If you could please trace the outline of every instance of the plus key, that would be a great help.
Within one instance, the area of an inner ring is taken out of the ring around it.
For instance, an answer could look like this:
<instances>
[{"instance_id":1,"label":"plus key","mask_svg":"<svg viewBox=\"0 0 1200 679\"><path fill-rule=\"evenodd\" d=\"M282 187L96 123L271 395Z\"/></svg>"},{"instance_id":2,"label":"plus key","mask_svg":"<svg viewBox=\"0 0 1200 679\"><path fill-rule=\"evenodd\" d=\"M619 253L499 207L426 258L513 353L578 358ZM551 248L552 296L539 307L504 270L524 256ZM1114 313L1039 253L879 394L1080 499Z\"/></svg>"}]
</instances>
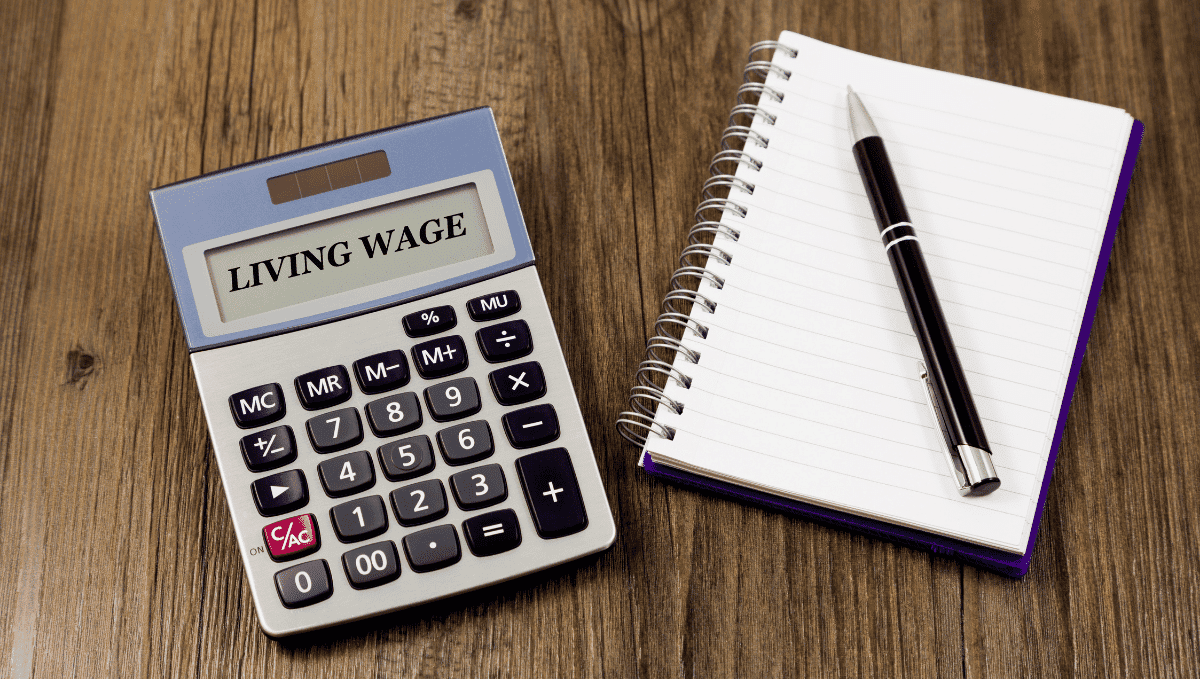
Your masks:
<instances>
[{"instance_id":1,"label":"plus key","mask_svg":"<svg viewBox=\"0 0 1200 679\"><path fill-rule=\"evenodd\" d=\"M518 458L516 464L519 479L539 536L545 539L556 538L579 532L587 527L588 521L570 457L566 449L556 448L535 453Z\"/></svg>"}]
</instances>

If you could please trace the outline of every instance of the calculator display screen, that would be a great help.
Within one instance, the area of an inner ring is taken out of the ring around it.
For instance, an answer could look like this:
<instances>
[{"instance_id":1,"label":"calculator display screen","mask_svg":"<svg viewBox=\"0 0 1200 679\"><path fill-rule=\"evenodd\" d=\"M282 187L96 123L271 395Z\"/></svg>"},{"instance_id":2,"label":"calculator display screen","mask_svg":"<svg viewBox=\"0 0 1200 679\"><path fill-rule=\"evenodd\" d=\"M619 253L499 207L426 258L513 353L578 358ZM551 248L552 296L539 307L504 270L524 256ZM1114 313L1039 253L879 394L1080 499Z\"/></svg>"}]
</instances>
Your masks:
<instances>
[{"instance_id":1,"label":"calculator display screen","mask_svg":"<svg viewBox=\"0 0 1200 679\"><path fill-rule=\"evenodd\" d=\"M221 319L227 322L486 256L495 252L476 184L470 183L207 250L205 256Z\"/></svg>"}]
</instances>

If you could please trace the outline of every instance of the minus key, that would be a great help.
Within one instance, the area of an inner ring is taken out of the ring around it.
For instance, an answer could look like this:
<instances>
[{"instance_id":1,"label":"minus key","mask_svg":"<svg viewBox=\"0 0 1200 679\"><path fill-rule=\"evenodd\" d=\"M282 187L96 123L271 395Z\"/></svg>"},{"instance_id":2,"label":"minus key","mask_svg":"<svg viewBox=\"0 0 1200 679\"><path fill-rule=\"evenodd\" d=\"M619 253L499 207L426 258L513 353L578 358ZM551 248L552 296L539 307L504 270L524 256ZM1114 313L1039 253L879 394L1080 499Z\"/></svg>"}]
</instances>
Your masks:
<instances>
[{"instance_id":1,"label":"minus key","mask_svg":"<svg viewBox=\"0 0 1200 679\"><path fill-rule=\"evenodd\" d=\"M505 432L512 446L518 449L530 448L551 442L559 438L560 432L559 423L554 407L549 404L540 404L513 411L503 416L502 421Z\"/></svg>"}]
</instances>

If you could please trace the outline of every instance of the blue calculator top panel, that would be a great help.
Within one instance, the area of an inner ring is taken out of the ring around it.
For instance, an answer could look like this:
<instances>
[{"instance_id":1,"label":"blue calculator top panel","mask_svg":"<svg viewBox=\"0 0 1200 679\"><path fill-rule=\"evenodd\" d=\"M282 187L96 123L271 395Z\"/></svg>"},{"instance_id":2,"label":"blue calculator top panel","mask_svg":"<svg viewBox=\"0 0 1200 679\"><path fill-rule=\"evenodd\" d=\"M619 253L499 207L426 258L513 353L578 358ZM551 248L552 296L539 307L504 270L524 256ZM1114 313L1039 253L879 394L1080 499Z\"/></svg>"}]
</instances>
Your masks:
<instances>
[{"instance_id":1,"label":"blue calculator top panel","mask_svg":"<svg viewBox=\"0 0 1200 679\"><path fill-rule=\"evenodd\" d=\"M288 331L425 296L533 263L533 254L491 110L480 108L396 127L274 157L155 189L150 194L190 349L200 350ZM360 224L384 210L423 203L437 211L439 199L450 206L470 203L484 219L487 233L480 242L460 241L482 254L452 255L445 262L424 253L444 254L435 248L411 249L406 256L410 263L425 256L424 271L414 274L366 273L365 282L343 282L338 290L320 290L319 276L304 279L309 288L297 304L289 296L284 307L256 290L258 305L244 305L230 293L288 277L280 272L290 263L292 275L325 272L319 257L327 255L333 272L335 255L368 263L366 249L379 256L378 234L416 247L441 233L465 235L461 211L427 230L417 225L389 235L385 224L356 241L342 229L343 249L312 247L306 258L283 250L250 267L229 267L231 252L247 244L260 248L286 238L318 238L323 225L354 220ZM304 182L318 175L323 187L312 189ZM351 179L339 181L338 172L349 166Z\"/></svg>"}]
</instances>

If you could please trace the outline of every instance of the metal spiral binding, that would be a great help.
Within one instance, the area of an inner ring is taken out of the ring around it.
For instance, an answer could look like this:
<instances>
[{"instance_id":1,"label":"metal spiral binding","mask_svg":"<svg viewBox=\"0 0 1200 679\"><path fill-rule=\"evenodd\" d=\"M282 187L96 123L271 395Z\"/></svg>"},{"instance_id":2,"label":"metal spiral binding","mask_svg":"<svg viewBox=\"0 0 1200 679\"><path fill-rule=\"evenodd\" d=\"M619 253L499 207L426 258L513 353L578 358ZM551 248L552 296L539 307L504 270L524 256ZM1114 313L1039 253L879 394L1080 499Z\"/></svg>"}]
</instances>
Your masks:
<instances>
[{"instance_id":1,"label":"metal spiral binding","mask_svg":"<svg viewBox=\"0 0 1200 679\"><path fill-rule=\"evenodd\" d=\"M675 308L672 302L678 300L689 302L694 305L699 304L710 313L715 313L717 304L698 292L688 289L673 289L664 296L663 303L664 311L669 313L678 314L684 313Z\"/></svg>"},{"instance_id":2,"label":"metal spiral binding","mask_svg":"<svg viewBox=\"0 0 1200 679\"><path fill-rule=\"evenodd\" d=\"M767 148L771 140L750 127L756 119L769 126L776 124L777 115L758 107L758 101L784 102L784 94L762 82L772 75L788 80L792 72L770 61L756 60L755 55L763 50L776 50L795 59L797 51L776 41L764 41L751 46L743 73L744 83L737 89L736 102L720 140L721 148L709 164L710 177L702 186L702 201L695 210L695 223L688 232L688 244L681 252L678 269L672 274L669 291L662 300L662 311L655 321L654 334L647 342L645 358L639 365L629 397L630 410L618 414L617 427L621 437L642 448L651 434L667 439L674 439L677 430L654 420L660 406L682 415L686 403L667 395L654 381L672 381L684 389L690 389L692 380L674 364L677 356L696 365L701 359L701 352L682 343L687 335L699 340L707 339L710 328L690 313L698 307L711 314L718 308L715 301L686 285L707 282L719 289L725 285L725 278L709 268L715 265L730 266L732 255L717 243L718 238L736 242L741 236L740 230L722 221L727 213L745 219L749 210L733 197L736 191L750 196L755 190L755 184L734 174L740 165L756 172L762 169L762 162L753 157L753 148ZM715 195L718 189L725 189L725 196ZM678 308L676 304L686 304L688 308ZM733 147L740 139L742 148Z\"/></svg>"},{"instance_id":3,"label":"metal spiral binding","mask_svg":"<svg viewBox=\"0 0 1200 679\"><path fill-rule=\"evenodd\" d=\"M715 175L706 180L702 188L703 194L706 198L716 198L712 191L717 188L725 188L729 190L736 189L744 193L753 195L755 189L755 185L733 175Z\"/></svg>"}]
</instances>

